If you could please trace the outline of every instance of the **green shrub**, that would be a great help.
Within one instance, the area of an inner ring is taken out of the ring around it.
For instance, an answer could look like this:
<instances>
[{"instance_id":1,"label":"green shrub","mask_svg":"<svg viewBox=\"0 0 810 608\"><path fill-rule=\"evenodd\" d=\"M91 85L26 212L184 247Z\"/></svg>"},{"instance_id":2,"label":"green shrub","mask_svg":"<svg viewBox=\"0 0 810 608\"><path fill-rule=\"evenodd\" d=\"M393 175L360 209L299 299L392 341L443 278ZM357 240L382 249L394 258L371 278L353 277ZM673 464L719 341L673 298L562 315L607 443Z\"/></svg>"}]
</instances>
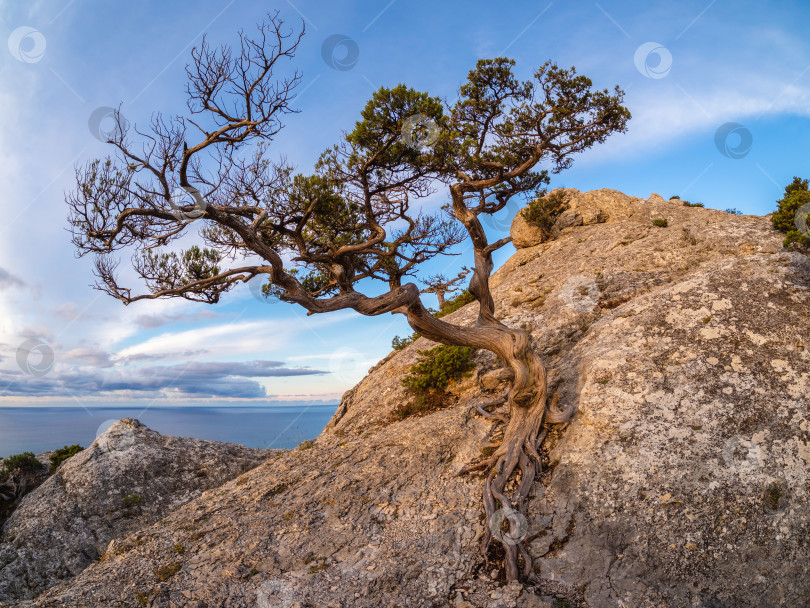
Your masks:
<instances>
[{"instance_id":1,"label":"green shrub","mask_svg":"<svg viewBox=\"0 0 810 608\"><path fill-rule=\"evenodd\" d=\"M143 496L139 494L135 494L131 495L127 495L123 497L122 502L125 506L128 506L141 503L143 500Z\"/></svg>"},{"instance_id":2,"label":"green shrub","mask_svg":"<svg viewBox=\"0 0 810 608\"><path fill-rule=\"evenodd\" d=\"M699 202L692 203L688 201L683 201L683 206L688 207L695 207L704 208L704 204Z\"/></svg>"},{"instance_id":3,"label":"green shrub","mask_svg":"<svg viewBox=\"0 0 810 608\"><path fill-rule=\"evenodd\" d=\"M440 318L449 314L476 300L472 293L465 289L455 296L446 300L440 310L435 312L431 309L429 309L436 318ZM401 350L415 341L421 336L417 333L413 333L410 337L400 338L399 336L395 336L392 341L392 348L395 350Z\"/></svg>"},{"instance_id":4,"label":"green shrub","mask_svg":"<svg viewBox=\"0 0 810 608\"><path fill-rule=\"evenodd\" d=\"M658 218L653 220L653 225L659 227L664 228L668 227L668 220L665 218Z\"/></svg>"},{"instance_id":5,"label":"green shrub","mask_svg":"<svg viewBox=\"0 0 810 608\"><path fill-rule=\"evenodd\" d=\"M739 210L735 208L728 208L724 210L727 213L735 215L743 215L742 211Z\"/></svg>"},{"instance_id":6,"label":"green shrub","mask_svg":"<svg viewBox=\"0 0 810 608\"><path fill-rule=\"evenodd\" d=\"M446 388L451 381L457 380L466 372L474 368L474 364L471 359L474 350L470 347L442 345L426 351L419 351L420 360L411 367L410 373L401 380L403 384L414 397L412 401L401 405L394 413L401 419L412 415L440 409L446 405Z\"/></svg>"},{"instance_id":7,"label":"green shrub","mask_svg":"<svg viewBox=\"0 0 810 608\"><path fill-rule=\"evenodd\" d=\"M680 200L680 196L678 195L672 195L669 200Z\"/></svg>"},{"instance_id":8,"label":"green shrub","mask_svg":"<svg viewBox=\"0 0 810 608\"><path fill-rule=\"evenodd\" d=\"M808 180L794 177L793 182L786 187L783 198L777 201L777 210L773 213L772 220L773 227L787 235L782 243L784 247L794 246L799 249L805 250L810 248L810 238L800 232L796 225L796 214L803 205L810 203L810 192L808 186Z\"/></svg>"},{"instance_id":9,"label":"green shrub","mask_svg":"<svg viewBox=\"0 0 810 608\"><path fill-rule=\"evenodd\" d=\"M419 334L415 333L410 336L411 337L402 338L395 336L392 341L392 348L395 350L401 350L419 338Z\"/></svg>"},{"instance_id":10,"label":"green shrub","mask_svg":"<svg viewBox=\"0 0 810 608\"><path fill-rule=\"evenodd\" d=\"M4 481L11 476L20 476L24 482L16 484L16 489L10 488L4 488L3 492L8 499L4 500L0 499L0 529L11 514L19 501L24 495L30 492L40 485L45 477L40 475L43 468L42 464L31 451L13 455L3 460L0 470L0 483ZM8 490L13 489L10 497Z\"/></svg>"},{"instance_id":11,"label":"green shrub","mask_svg":"<svg viewBox=\"0 0 810 608\"><path fill-rule=\"evenodd\" d=\"M177 563L173 563L173 564L159 568L154 571L155 576L157 577L159 581L164 582L166 581L176 574L181 568L183 564Z\"/></svg>"},{"instance_id":12,"label":"green shrub","mask_svg":"<svg viewBox=\"0 0 810 608\"><path fill-rule=\"evenodd\" d=\"M2 461L2 467L3 477L13 474L29 474L39 472L42 468L42 464L31 451L18 454L12 455Z\"/></svg>"},{"instance_id":13,"label":"green shrub","mask_svg":"<svg viewBox=\"0 0 810 608\"><path fill-rule=\"evenodd\" d=\"M781 487L778 483L774 482L765 490L765 503L770 509L775 511L779 509L780 501L783 495L783 491Z\"/></svg>"},{"instance_id":14,"label":"green shrub","mask_svg":"<svg viewBox=\"0 0 810 608\"><path fill-rule=\"evenodd\" d=\"M439 318L448 315L455 311L472 302L476 301L475 297L472 293L465 289L455 296L447 300L438 312L434 313L435 318Z\"/></svg>"},{"instance_id":15,"label":"green shrub","mask_svg":"<svg viewBox=\"0 0 810 608\"><path fill-rule=\"evenodd\" d=\"M83 450L84 449L81 445L76 444L69 446L64 446L63 448L55 450L50 456L50 470L52 474L59 466L62 462Z\"/></svg>"},{"instance_id":16,"label":"green shrub","mask_svg":"<svg viewBox=\"0 0 810 608\"><path fill-rule=\"evenodd\" d=\"M550 237L553 226L558 216L569 208L565 193L557 191L540 197L530 202L521 212L523 219L528 223L538 227L542 230L544 238Z\"/></svg>"}]
</instances>

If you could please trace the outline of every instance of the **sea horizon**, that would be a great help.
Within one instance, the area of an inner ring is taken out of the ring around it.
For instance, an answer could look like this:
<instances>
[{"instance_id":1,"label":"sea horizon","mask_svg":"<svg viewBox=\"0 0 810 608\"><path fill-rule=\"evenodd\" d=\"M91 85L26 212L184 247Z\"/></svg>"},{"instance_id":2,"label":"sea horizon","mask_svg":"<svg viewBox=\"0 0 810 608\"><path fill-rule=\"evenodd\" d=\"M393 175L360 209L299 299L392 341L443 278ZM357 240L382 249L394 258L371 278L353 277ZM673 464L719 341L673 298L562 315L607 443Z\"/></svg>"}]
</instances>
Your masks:
<instances>
[{"instance_id":1,"label":"sea horizon","mask_svg":"<svg viewBox=\"0 0 810 608\"><path fill-rule=\"evenodd\" d=\"M115 406L68 406L62 405L0 406L0 458L26 451L38 453L54 450L64 446L77 444L87 447L114 422L123 418L135 418L148 427L162 434L239 444L249 447L268 449L289 449L308 439L317 438L334 413L338 404L262 405L209 404L202 405L152 405L147 407Z\"/></svg>"}]
</instances>

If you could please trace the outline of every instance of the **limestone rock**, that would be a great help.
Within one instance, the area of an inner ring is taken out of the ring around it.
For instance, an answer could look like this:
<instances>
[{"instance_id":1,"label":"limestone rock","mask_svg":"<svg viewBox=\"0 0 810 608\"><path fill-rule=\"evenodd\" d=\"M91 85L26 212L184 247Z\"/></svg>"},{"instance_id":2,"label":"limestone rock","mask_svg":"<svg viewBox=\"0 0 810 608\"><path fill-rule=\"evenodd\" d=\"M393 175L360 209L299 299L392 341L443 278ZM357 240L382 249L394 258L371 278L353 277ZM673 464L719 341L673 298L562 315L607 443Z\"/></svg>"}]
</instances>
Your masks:
<instances>
[{"instance_id":1,"label":"limestone rock","mask_svg":"<svg viewBox=\"0 0 810 608\"><path fill-rule=\"evenodd\" d=\"M516 249L526 248L535 246L547 240L544 231L539 227L529 223L523 217L520 211L513 218L510 230L510 235L512 239L512 243Z\"/></svg>"},{"instance_id":2,"label":"limestone rock","mask_svg":"<svg viewBox=\"0 0 810 608\"><path fill-rule=\"evenodd\" d=\"M603 190L573 195L571 222L552 240L517 252L492 278L498 317L511 327L531 327L536 349L548 367L549 387L579 410L548 456L552 465L537 479L528 502L528 531L524 543L533 556L535 581L516 598L520 608L564 601L579 608L732 606L736 608L771 608L810 605L810 330L810 261L802 254L785 252L768 219L684 206L655 197L645 200ZM308 450L292 450L225 484L118 538L103 559L24 606L51 607L148 605L153 606L420 608L514 602L515 594L505 592L496 561L485 567L477 551L484 528L480 477L459 477L458 470L478 456L491 424L475 414L475 405L498 394L470 376L452 389L459 403L425 416L397 420L393 411L407 396L399 380L431 342L422 338L388 357L345 396L332 422ZM475 323L475 303L445 318L453 323ZM496 357L481 351L475 355L480 371L495 368ZM668 218L668 229L651 225L659 216ZM91 466L87 457L75 469Z\"/></svg>"},{"instance_id":3,"label":"limestone rock","mask_svg":"<svg viewBox=\"0 0 810 608\"><path fill-rule=\"evenodd\" d=\"M163 436L132 419L123 419L113 425L88 448L64 462L56 473L25 498L3 527L0 537L0 601L33 597L58 582L78 574L104 554L110 541L138 528L149 525L200 495L203 490L215 487L264 461L278 451L252 449L239 445Z\"/></svg>"},{"instance_id":4,"label":"limestone rock","mask_svg":"<svg viewBox=\"0 0 810 608\"><path fill-rule=\"evenodd\" d=\"M551 235L547 236L540 228L529 223L522 217L522 213L518 212L513 220L510 235L515 248L520 249L536 246L547 240L558 238L562 230L570 227L620 221L625 220L640 209L640 199L628 196L618 191L607 189L603 189L584 192L571 188L560 188L549 193L564 193L569 208L560 214L551 230ZM662 201L661 196L653 195Z\"/></svg>"}]
</instances>

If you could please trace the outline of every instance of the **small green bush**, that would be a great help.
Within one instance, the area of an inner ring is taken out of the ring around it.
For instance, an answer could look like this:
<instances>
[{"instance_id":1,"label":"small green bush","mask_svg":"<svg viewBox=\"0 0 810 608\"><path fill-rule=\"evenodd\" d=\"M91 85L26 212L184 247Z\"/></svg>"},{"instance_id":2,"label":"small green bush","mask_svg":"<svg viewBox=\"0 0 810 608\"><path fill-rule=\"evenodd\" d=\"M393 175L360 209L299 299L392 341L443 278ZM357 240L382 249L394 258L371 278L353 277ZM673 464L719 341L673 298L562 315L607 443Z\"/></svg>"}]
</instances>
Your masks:
<instances>
[{"instance_id":1,"label":"small green bush","mask_svg":"<svg viewBox=\"0 0 810 608\"><path fill-rule=\"evenodd\" d=\"M159 581L164 582L168 580L178 572L181 568L182 564L178 563L174 563L157 569L153 572Z\"/></svg>"},{"instance_id":2,"label":"small green bush","mask_svg":"<svg viewBox=\"0 0 810 608\"><path fill-rule=\"evenodd\" d=\"M808 185L808 180L794 177L793 182L786 187L783 198L777 201L777 209L771 218L774 228L786 234L783 244L785 248L793 246L799 249L806 250L810 247L810 238L800 232L796 225L796 214L803 205L810 203L810 189Z\"/></svg>"},{"instance_id":3,"label":"small green bush","mask_svg":"<svg viewBox=\"0 0 810 608\"><path fill-rule=\"evenodd\" d=\"M23 453L12 455L2 461L2 471L6 475L0 475L1 478L12 474L25 474L36 473L41 470L43 465L32 452L23 452Z\"/></svg>"},{"instance_id":4,"label":"small green bush","mask_svg":"<svg viewBox=\"0 0 810 608\"><path fill-rule=\"evenodd\" d=\"M779 509L780 500L783 495L783 491L780 485L774 482L766 489L765 496L765 500L766 504L770 509L775 511Z\"/></svg>"},{"instance_id":5,"label":"small green bush","mask_svg":"<svg viewBox=\"0 0 810 608\"><path fill-rule=\"evenodd\" d=\"M50 456L50 472L52 473L59 467L62 462L83 450L84 449L81 445L76 444L69 446L64 446L63 448L55 450Z\"/></svg>"},{"instance_id":6,"label":"small green bush","mask_svg":"<svg viewBox=\"0 0 810 608\"><path fill-rule=\"evenodd\" d=\"M0 470L0 483L12 476L20 476L25 482L21 484L16 484L16 488L9 500L0 500L0 529L11 514L19 500L26 494L30 492L40 485L44 477L40 475L43 465L32 452L24 452L24 453L12 455L3 460Z\"/></svg>"},{"instance_id":7,"label":"small green bush","mask_svg":"<svg viewBox=\"0 0 810 608\"><path fill-rule=\"evenodd\" d=\"M464 373L473 369L475 365L471 359L474 350L470 347L442 345L426 351L419 351L420 360L411 367L410 373L401 380L403 384L414 397L413 401L403 404L394 413L401 419L413 415L439 409L446 404L446 388L450 382L459 379Z\"/></svg>"},{"instance_id":8,"label":"small green bush","mask_svg":"<svg viewBox=\"0 0 810 608\"><path fill-rule=\"evenodd\" d=\"M743 215L742 211L739 210L735 208L728 208L724 210L727 213L735 215Z\"/></svg>"},{"instance_id":9,"label":"small green bush","mask_svg":"<svg viewBox=\"0 0 810 608\"><path fill-rule=\"evenodd\" d=\"M445 301L440 310L435 312L431 308L430 310L436 318L440 318L449 314L476 300L472 293L465 289L455 296ZM392 348L395 350L401 350L415 341L420 337L420 334L415 333L410 336L405 338L395 336L392 341Z\"/></svg>"},{"instance_id":10,"label":"small green bush","mask_svg":"<svg viewBox=\"0 0 810 608\"><path fill-rule=\"evenodd\" d=\"M699 202L692 203L688 201L683 201L683 206L688 207L693 207L704 208L704 204Z\"/></svg>"},{"instance_id":11,"label":"small green bush","mask_svg":"<svg viewBox=\"0 0 810 608\"><path fill-rule=\"evenodd\" d=\"M665 218L658 218L653 220L653 225L659 227L664 228L668 227L668 220Z\"/></svg>"},{"instance_id":12,"label":"small green bush","mask_svg":"<svg viewBox=\"0 0 810 608\"><path fill-rule=\"evenodd\" d=\"M669 200L680 200L680 196L678 195L672 195Z\"/></svg>"},{"instance_id":13,"label":"small green bush","mask_svg":"<svg viewBox=\"0 0 810 608\"><path fill-rule=\"evenodd\" d=\"M447 300L438 312L434 313L435 318L440 318L458 310L467 304L474 302L476 299L472 293L465 289L455 296Z\"/></svg>"},{"instance_id":14,"label":"small green bush","mask_svg":"<svg viewBox=\"0 0 810 608\"><path fill-rule=\"evenodd\" d=\"M530 224L539 227L542 231L545 238L551 237L551 231L558 216L570 207L566 201L566 196L564 192L557 191L540 197L530 202L521 212L523 219Z\"/></svg>"},{"instance_id":15,"label":"small green bush","mask_svg":"<svg viewBox=\"0 0 810 608\"><path fill-rule=\"evenodd\" d=\"M419 334L415 333L410 336L411 337L402 338L395 336L392 341L392 348L395 350L401 350L419 338Z\"/></svg>"},{"instance_id":16,"label":"small green bush","mask_svg":"<svg viewBox=\"0 0 810 608\"><path fill-rule=\"evenodd\" d=\"M143 500L143 496L139 494L135 494L131 495L127 495L123 497L122 502L124 505L128 506L141 503Z\"/></svg>"}]
</instances>

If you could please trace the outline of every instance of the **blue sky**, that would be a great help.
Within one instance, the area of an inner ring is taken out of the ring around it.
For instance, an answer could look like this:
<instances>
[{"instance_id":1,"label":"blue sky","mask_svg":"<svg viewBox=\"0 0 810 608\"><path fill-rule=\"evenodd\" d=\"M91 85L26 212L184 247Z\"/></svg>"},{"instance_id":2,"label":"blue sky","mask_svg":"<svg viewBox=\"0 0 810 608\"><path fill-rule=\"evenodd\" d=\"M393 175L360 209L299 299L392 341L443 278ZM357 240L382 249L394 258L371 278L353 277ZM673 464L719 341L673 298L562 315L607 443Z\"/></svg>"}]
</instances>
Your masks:
<instances>
[{"instance_id":1,"label":"blue sky","mask_svg":"<svg viewBox=\"0 0 810 608\"><path fill-rule=\"evenodd\" d=\"M213 400L246 403L333 402L389 350L391 337L411 333L401 315L366 319L350 312L308 317L290 304L258 302L246 286L230 293L216 307L176 300L138 302L128 307L92 289L91 260L75 259L66 228L64 193L73 187L73 167L108 152L87 125L97 108L118 105L130 124L145 124L153 112L184 113L185 63L204 32L213 43L231 43L240 27L250 31L268 10L276 10L295 27L303 20L308 28L294 64L303 74L296 109L272 147L305 173L356 119L374 88L404 83L450 100L476 59L507 55L517 60L517 75L526 78L548 58L590 76L597 87L623 86L632 116L628 132L578 157L571 169L553 178L552 187L614 188L635 196L674 195L720 209L734 207L751 214L768 214L793 175L809 176L810 53L805 34L810 8L801 2L731 2L727 0L684 2L487 2L441 3L410 0L348 2L284 1L112 2L108 0L42 0L0 3L0 56L0 204L4 220L0 228L0 405L189 404ZM360 53L351 69L335 70L324 60L323 43L337 33L352 39ZM456 257L438 261L428 270L454 273L467 259ZM505 234L510 218L504 217L489 226L493 236ZM716 145L718 129L737 122L726 138ZM512 252L509 246L497 254L500 263Z\"/></svg>"}]
</instances>

